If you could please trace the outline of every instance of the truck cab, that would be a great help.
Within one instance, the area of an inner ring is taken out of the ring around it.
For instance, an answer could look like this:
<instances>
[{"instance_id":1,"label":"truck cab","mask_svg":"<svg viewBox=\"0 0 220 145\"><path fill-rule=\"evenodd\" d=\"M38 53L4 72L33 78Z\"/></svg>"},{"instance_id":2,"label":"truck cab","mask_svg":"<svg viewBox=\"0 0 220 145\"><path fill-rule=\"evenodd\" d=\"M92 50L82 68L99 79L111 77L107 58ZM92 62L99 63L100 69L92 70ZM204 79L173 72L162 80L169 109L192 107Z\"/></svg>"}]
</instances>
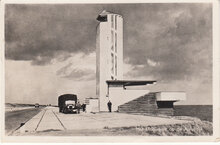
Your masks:
<instances>
[{"instance_id":1,"label":"truck cab","mask_svg":"<svg viewBox=\"0 0 220 145\"><path fill-rule=\"evenodd\" d=\"M77 113L77 96L73 94L66 94L59 96L58 99L59 112L66 113Z\"/></svg>"},{"instance_id":2,"label":"truck cab","mask_svg":"<svg viewBox=\"0 0 220 145\"><path fill-rule=\"evenodd\" d=\"M70 113L77 113L77 107L75 101L71 100L69 100L65 101L65 103L66 107L65 112Z\"/></svg>"}]
</instances>

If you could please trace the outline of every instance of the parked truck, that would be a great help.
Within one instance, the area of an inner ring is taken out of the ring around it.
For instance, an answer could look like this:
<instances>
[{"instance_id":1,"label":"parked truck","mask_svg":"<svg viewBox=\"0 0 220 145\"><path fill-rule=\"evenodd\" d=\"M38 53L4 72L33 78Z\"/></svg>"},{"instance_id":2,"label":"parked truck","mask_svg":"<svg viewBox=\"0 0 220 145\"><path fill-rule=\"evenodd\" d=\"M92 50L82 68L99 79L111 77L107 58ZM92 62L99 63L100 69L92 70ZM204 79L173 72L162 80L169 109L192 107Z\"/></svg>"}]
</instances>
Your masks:
<instances>
[{"instance_id":1,"label":"parked truck","mask_svg":"<svg viewBox=\"0 0 220 145\"><path fill-rule=\"evenodd\" d=\"M73 94L66 94L59 96L58 100L59 112L66 113L80 113L78 112L77 111L77 95Z\"/></svg>"}]
</instances>

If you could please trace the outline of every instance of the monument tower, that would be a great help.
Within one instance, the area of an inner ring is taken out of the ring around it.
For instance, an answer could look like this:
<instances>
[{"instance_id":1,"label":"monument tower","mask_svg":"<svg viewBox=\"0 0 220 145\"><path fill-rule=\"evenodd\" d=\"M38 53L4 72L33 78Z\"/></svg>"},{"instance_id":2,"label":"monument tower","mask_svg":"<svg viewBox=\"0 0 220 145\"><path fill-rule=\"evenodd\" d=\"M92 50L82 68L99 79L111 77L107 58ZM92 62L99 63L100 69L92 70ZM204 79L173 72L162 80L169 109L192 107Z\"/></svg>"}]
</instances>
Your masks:
<instances>
[{"instance_id":1,"label":"monument tower","mask_svg":"<svg viewBox=\"0 0 220 145\"><path fill-rule=\"evenodd\" d=\"M106 105L109 100L108 96L108 86L106 82L106 80L122 80L123 78L123 19L121 15L116 14L105 11L102 12L102 13L98 15L97 20L100 22L97 27L96 46L96 84L97 88L96 93L99 98L99 107L101 111L107 111Z\"/></svg>"},{"instance_id":2,"label":"monument tower","mask_svg":"<svg viewBox=\"0 0 220 145\"><path fill-rule=\"evenodd\" d=\"M147 112L151 111L152 112L163 112L163 107L170 110L165 112L173 112L173 103L181 100L185 100L185 92L155 92L150 94L149 95L150 91L145 89L137 89L132 86L140 86L154 84L157 82L154 80L124 80L123 77L123 19L121 15L105 11L103 11L98 15L97 19L99 23L97 27L96 42L96 94L98 101L96 108L98 108L98 111L108 111L107 104L109 100L112 102L112 111L128 111L134 106L137 106L136 102L140 100L142 107L145 102L145 106L140 110L142 111L147 108ZM153 101L153 107L148 103ZM126 110L125 107L131 107ZM145 100L143 103L143 96ZM136 101L133 100L136 99Z\"/></svg>"}]
</instances>

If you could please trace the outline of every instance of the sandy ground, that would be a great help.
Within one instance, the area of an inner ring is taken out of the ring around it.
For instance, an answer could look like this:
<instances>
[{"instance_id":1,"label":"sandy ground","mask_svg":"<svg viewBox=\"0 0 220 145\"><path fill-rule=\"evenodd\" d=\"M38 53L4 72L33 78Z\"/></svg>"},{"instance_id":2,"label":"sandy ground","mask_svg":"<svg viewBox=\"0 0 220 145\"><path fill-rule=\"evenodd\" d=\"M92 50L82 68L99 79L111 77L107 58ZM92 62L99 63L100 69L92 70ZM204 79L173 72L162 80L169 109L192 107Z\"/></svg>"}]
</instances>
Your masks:
<instances>
[{"instance_id":1,"label":"sandy ground","mask_svg":"<svg viewBox=\"0 0 220 145\"><path fill-rule=\"evenodd\" d=\"M116 130L111 130L111 128L125 128L141 126L151 126L162 125L181 124L188 123L192 121L186 120L180 120L171 118L167 118L148 116L136 115L117 113L116 112L112 113L104 112L106 113L98 113L94 114L90 113L72 114L64 114L58 112L58 108L54 107L46 107L39 113L30 120L23 126L12 135L67 135L65 136L72 135L113 135Z\"/></svg>"}]
</instances>

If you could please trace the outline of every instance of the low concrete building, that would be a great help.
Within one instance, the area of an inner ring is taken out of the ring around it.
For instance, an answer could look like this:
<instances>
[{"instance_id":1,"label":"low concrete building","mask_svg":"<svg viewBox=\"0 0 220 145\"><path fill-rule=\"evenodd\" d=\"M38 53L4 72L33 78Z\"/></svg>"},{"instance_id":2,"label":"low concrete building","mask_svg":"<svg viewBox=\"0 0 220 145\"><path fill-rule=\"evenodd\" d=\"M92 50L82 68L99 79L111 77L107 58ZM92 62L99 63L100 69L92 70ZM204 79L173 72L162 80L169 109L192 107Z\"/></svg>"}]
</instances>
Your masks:
<instances>
[{"instance_id":1,"label":"low concrete building","mask_svg":"<svg viewBox=\"0 0 220 145\"><path fill-rule=\"evenodd\" d=\"M132 86L142 85L153 84L157 82L155 81L147 81L141 80L143 81L127 80L107 80L106 82L108 86L108 90L107 95L112 103L112 109L113 111L117 111L119 106L132 100L149 93L149 90L133 89L131 87L128 89L125 87Z\"/></svg>"},{"instance_id":2,"label":"low concrete building","mask_svg":"<svg viewBox=\"0 0 220 145\"><path fill-rule=\"evenodd\" d=\"M99 102L98 98L86 98L85 100L86 108L86 112L90 113L93 112L99 112L98 103Z\"/></svg>"}]
</instances>

